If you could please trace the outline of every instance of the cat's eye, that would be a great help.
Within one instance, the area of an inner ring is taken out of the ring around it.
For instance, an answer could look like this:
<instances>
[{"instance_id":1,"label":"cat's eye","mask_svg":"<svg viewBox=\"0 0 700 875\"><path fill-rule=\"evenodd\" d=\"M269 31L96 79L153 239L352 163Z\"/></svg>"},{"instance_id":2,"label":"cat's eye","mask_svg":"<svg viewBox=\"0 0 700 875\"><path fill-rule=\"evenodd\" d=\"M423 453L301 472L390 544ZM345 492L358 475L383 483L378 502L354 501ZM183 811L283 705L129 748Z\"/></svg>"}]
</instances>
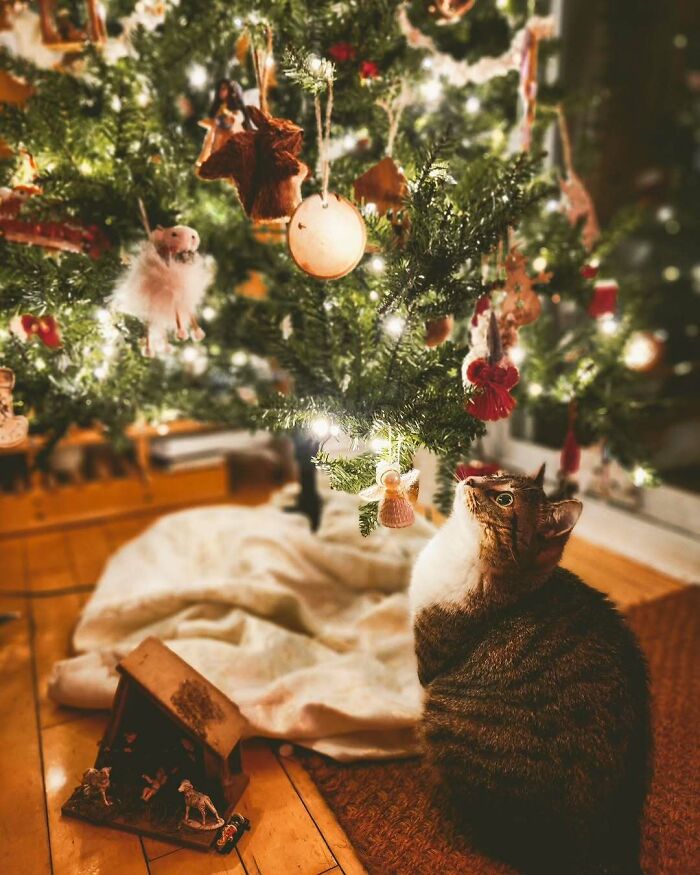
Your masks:
<instances>
[{"instance_id":1,"label":"cat's eye","mask_svg":"<svg viewBox=\"0 0 700 875\"><path fill-rule=\"evenodd\" d=\"M501 492L496 496L495 500L500 506L505 507L512 505L514 499L512 493L508 492Z\"/></svg>"}]
</instances>

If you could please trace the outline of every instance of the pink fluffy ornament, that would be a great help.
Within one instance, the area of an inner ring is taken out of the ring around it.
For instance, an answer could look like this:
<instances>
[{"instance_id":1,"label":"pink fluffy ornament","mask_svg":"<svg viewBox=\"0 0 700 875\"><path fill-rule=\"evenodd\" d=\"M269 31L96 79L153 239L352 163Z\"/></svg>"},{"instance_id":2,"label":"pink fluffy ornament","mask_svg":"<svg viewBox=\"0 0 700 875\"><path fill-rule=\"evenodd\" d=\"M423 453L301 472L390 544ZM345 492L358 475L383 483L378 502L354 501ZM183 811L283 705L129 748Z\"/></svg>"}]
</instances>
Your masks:
<instances>
[{"instance_id":1,"label":"pink fluffy ornament","mask_svg":"<svg viewBox=\"0 0 700 875\"><path fill-rule=\"evenodd\" d=\"M174 331L179 340L190 338L199 341L205 336L197 322L196 312L213 277L212 267L197 253L200 241L197 231L187 226L179 225L169 228L158 227L151 232L148 239L118 284L113 297L113 306L116 311L136 317L146 323L148 329L144 352L150 357L169 350L168 335Z\"/></svg>"}]
</instances>

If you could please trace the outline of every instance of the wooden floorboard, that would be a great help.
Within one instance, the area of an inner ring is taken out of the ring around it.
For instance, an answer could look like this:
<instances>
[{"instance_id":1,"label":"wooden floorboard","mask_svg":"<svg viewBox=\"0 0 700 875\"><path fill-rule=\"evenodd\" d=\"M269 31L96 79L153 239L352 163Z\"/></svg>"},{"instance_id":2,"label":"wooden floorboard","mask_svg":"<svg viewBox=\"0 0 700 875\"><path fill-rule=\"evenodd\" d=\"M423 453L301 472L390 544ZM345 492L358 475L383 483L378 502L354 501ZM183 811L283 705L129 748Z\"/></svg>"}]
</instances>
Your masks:
<instances>
[{"instance_id":1,"label":"wooden floorboard","mask_svg":"<svg viewBox=\"0 0 700 875\"><path fill-rule=\"evenodd\" d=\"M34 694L30 620L25 599L1 597L0 612L19 612L19 618L0 624L0 713L2 717L2 745L0 759L0 784L2 791L0 806L0 873L23 872L42 875L51 871L39 731Z\"/></svg>"},{"instance_id":2,"label":"wooden floorboard","mask_svg":"<svg viewBox=\"0 0 700 875\"><path fill-rule=\"evenodd\" d=\"M48 698L47 685L53 663L71 654L71 637L80 612L111 553L150 526L157 516L147 510L119 520L0 540L0 611L16 611L20 616L0 626L0 705L2 709L2 796L0 800L0 875L17 871L40 875L53 871L57 875L323 875L364 875L364 868L327 804L297 758L277 756L278 744L253 739L244 744L244 767L252 780L238 807L254 824L232 856L206 854L61 817L60 808L87 768L93 764L106 716L58 706ZM657 597L683 586L678 581L611 552L572 537L563 564L612 597L622 608ZM267 492L253 486L236 497L243 504L257 504Z\"/></svg>"}]
</instances>

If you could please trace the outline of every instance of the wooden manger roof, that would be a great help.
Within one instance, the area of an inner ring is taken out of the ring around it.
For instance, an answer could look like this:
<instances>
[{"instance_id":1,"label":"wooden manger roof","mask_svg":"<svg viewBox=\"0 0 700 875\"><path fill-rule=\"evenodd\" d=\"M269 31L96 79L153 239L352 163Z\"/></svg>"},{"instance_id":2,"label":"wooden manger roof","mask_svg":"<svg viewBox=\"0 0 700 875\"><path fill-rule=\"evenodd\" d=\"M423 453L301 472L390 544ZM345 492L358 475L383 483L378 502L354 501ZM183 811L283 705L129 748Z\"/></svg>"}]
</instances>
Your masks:
<instances>
[{"instance_id":1,"label":"wooden manger roof","mask_svg":"<svg viewBox=\"0 0 700 875\"><path fill-rule=\"evenodd\" d=\"M199 739L220 757L227 758L241 737L248 724L236 705L216 687L157 638L148 637L116 666L122 674L135 682L185 730Z\"/></svg>"}]
</instances>

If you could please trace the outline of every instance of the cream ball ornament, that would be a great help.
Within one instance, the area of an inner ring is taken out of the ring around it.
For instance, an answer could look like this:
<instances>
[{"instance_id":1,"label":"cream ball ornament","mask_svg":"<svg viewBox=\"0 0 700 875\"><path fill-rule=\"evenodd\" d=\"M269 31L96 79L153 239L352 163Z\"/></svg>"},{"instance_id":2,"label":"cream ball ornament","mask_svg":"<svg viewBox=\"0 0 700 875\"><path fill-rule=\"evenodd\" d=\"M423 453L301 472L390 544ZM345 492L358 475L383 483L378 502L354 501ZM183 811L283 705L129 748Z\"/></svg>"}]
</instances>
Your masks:
<instances>
[{"instance_id":1,"label":"cream ball ornament","mask_svg":"<svg viewBox=\"0 0 700 875\"><path fill-rule=\"evenodd\" d=\"M304 199L292 215L288 228L288 245L290 253L298 267L314 278L326 280L338 279L351 272L357 265L364 254L367 236L365 223L358 209L348 200L335 193L329 193L325 201L319 193Z\"/></svg>"}]
</instances>

